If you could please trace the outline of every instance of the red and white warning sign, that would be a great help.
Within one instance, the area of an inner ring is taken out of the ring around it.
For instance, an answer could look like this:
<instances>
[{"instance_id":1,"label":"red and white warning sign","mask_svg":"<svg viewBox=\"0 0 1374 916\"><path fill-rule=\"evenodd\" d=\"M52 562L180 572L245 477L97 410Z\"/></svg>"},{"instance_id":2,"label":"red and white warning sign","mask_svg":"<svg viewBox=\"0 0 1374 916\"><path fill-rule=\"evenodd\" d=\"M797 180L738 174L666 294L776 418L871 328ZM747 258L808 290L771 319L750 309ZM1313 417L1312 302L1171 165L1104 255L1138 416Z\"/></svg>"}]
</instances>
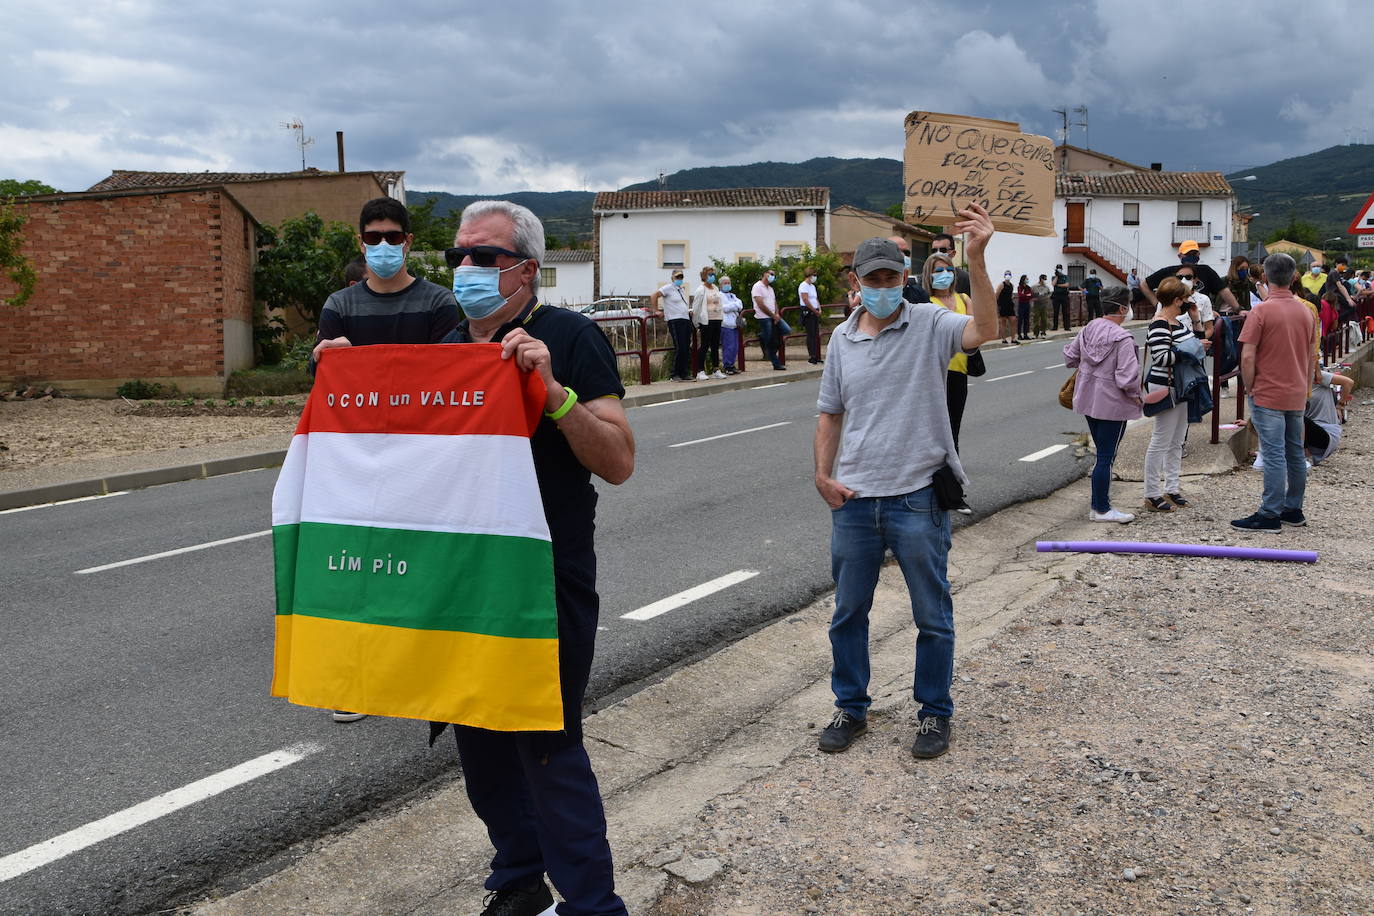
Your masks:
<instances>
[{"instance_id":1,"label":"red and white warning sign","mask_svg":"<svg viewBox=\"0 0 1374 916\"><path fill-rule=\"evenodd\" d=\"M1374 194L1371 194L1362 206L1346 231L1350 234L1374 234Z\"/></svg>"}]
</instances>

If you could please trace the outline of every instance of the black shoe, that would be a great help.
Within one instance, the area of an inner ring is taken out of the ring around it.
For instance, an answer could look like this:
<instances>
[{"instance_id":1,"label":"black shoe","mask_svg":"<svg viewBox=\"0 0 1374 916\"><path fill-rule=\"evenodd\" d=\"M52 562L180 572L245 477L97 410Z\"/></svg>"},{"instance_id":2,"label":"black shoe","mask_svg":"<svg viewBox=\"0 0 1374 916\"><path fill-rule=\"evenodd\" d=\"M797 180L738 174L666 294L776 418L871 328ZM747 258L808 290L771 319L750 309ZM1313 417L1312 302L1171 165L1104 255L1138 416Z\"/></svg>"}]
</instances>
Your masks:
<instances>
[{"instance_id":1,"label":"black shoe","mask_svg":"<svg viewBox=\"0 0 1374 916\"><path fill-rule=\"evenodd\" d=\"M857 719L843 710L836 710L831 722L822 732L818 741L818 749L829 754L846 750L856 738L866 733L867 729L866 719Z\"/></svg>"},{"instance_id":2,"label":"black shoe","mask_svg":"<svg viewBox=\"0 0 1374 916\"><path fill-rule=\"evenodd\" d=\"M1144 501L1144 507L1148 510L1162 513L1175 511L1175 505L1165 498L1161 496L1159 497L1146 497Z\"/></svg>"},{"instance_id":3,"label":"black shoe","mask_svg":"<svg viewBox=\"0 0 1374 916\"><path fill-rule=\"evenodd\" d=\"M783 365L774 365L773 368L776 371L785 371L786 367Z\"/></svg>"},{"instance_id":4,"label":"black shoe","mask_svg":"<svg viewBox=\"0 0 1374 916\"><path fill-rule=\"evenodd\" d=\"M1282 524L1294 527L1301 527L1306 526L1307 522L1304 513L1299 509L1285 510L1280 513L1278 517Z\"/></svg>"},{"instance_id":5,"label":"black shoe","mask_svg":"<svg viewBox=\"0 0 1374 916\"><path fill-rule=\"evenodd\" d=\"M947 752L950 740L951 726L948 717L929 716L919 720L911 753L916 758L926 759L938 757Z\"/></svg>"},{"instance_id":6,"label":"black shoe","mask_svg":"<svg viewBox=\"0 0 1374 916\"><path fill-rule=\"evenodd\" d=\"M525 888L507 888L492 892L486 895L481 916L537 916L555 904L552 895L541 878L537 885L531 885Z\"/></svg>"},{"instance_id":7,"label":"black shoe","mask_svg":"<svg viewBox=\"0 0 1374 916\"><path fill-rule=\"evenodd\" d=\"M1172 502L1177 508L1186 508L1190 505L1190 501L1188 500L1179 493L1174 493L1170 494L1165 494L1168 500Z\"/></svg>"},{"instance_id":8,"label":"black shoe","mask_svg":"<svg viewBox=\"0 0 1374 916\"><path fill-rule=\"evenodd\" d=\"M1264 532L1276 532L1281 530L1282 525L1278 516L1267 516L1257 512L1245 518L1233 520L1229 524L1235 529Z\"/></svg>"}]
</instances>

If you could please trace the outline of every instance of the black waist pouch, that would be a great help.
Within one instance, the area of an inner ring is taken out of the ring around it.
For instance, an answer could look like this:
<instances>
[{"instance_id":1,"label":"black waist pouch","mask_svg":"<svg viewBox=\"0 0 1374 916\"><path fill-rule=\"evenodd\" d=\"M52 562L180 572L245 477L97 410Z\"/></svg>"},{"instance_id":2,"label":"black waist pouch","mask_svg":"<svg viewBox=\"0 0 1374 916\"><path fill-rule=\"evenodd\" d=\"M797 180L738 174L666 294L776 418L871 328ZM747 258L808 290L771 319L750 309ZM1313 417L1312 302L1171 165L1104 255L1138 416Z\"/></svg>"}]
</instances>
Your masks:
<instances>
[{"instance_id":1,"label":"black waist pouch","mask_svg":"<svg viewBox=\"0 0 1374 916\"><path fill-rule=\"evenodd\" d=\"M954 472L949 466L945 465L938 469L932 477L932 485L937 503L941 509L948 511L965 505L963 488Z\"/></svg>"}]
</instances>

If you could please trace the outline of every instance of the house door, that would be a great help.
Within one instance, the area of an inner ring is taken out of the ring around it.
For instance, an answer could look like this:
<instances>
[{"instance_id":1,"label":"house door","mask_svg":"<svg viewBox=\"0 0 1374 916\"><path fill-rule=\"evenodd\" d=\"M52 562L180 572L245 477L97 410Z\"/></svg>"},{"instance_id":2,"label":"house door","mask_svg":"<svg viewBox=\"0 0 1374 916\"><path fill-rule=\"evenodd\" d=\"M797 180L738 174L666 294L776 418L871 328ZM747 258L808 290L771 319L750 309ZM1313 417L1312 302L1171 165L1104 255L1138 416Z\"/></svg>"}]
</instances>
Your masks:
<instances>
[{"instance_id":1,"label":"house door","mask_svg":"<svg viewBox=\"0 0 1374 916\"><path fill-rule=\"evenodd\" d=\"M1066 207L1067 226L1065 238L1065 244L1084 244L1085 208L1086 204L1082 202L1067 202Z\"/></svg>"}]
</instances>

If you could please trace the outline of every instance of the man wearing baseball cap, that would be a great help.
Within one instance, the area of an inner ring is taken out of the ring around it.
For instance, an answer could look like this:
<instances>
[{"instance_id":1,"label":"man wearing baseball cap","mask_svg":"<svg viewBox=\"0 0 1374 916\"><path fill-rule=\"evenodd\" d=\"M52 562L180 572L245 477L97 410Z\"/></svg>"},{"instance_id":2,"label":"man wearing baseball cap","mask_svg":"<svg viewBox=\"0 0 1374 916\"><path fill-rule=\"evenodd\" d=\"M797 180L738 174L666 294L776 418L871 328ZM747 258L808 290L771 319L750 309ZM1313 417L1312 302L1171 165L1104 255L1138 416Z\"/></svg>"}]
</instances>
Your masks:
<instances>
[{"instance_id":1,"label":"man wearing baseball cap","mask_svg":"<svg viewBox=\"0 0 1374 916\"><path fill-rule=\"evenodd\" d=\"M1206 293L1214 303L1219 296L1229 307L1224 310L1236 315L1240 310L1240 306L1226 283L1213 268L1200 262L1200 248L1196 240L1186 240L1179 245L1178 254L1180 263L1191 267L1195 277L1193 290ZM1177 275L1179 267L1170 266L1158 270L1146 277L1140 288L1152 305L1159 305L1154 291L1165 278Z\"/></svg>"},{"instance_id":2,"label":"man wearing baseball cap","mask_svg":"<svg viewBox=\"0 0 1374 916\"><path fill-rule=\"evenodd\" d=\"M869 238L859 245L853 259L862 305L832 333L817 404L820 413L814 442L816 488L832 512L832 573L836 584L835 609L829 631L833 655L832 682L836 708L818 743L820 751L841 752L866 731L869 680L868 617L885 551L891 549L903 573L918 628L913 694L920 707L912 756L934 758L948 750L953 705L950 693L955 637L947 565L951 536L948 509L967 481L953 439L946 402L946 368L952 358L997 336L997 309L984 255L994 227L985 209L971 202L960 214L954 231L967 233L966 254L971 282L970 314L962 315L935 303L904 303L902 292L908 273L899 247L886 238Z\"/></svg>"}]
</instances>

